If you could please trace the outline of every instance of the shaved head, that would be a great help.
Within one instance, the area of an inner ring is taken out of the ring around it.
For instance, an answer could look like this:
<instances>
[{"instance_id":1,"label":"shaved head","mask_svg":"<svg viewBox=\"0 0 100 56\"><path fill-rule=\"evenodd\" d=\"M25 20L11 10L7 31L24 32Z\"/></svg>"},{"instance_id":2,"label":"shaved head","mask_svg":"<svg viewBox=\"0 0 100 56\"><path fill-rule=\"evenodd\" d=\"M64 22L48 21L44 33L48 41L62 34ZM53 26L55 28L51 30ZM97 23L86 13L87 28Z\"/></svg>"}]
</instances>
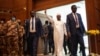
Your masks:
<instances>
[{"instance_id":1,"label":"shaved head","mask_svg":"<svg viewBox=\"0 0 100 56\"><path fill-rule=\"evenodd\" d=\"M58 15L56 16L58 21L62 20L61 19L61 15L60 14L56 14Z\"/></svg>"}]
</instances>

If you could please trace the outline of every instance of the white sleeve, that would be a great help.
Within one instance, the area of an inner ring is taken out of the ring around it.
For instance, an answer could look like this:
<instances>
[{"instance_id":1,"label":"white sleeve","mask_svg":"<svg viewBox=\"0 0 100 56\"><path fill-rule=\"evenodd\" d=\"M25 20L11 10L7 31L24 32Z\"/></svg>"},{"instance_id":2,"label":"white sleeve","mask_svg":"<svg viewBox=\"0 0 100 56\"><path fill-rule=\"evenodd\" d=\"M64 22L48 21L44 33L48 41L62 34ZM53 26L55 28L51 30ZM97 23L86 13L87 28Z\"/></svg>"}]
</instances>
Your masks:
<instances>
[{"instance_id":1,"label":"white sleeve","mask_svg":"<svg viewBox=\"0 0 100 56\"><path fill-rule=\"evenodd\" d=\"M54 24L54 22L53 18L50 17L46 14L47 19L53 24Z\"/></svg>"}]
</instances>

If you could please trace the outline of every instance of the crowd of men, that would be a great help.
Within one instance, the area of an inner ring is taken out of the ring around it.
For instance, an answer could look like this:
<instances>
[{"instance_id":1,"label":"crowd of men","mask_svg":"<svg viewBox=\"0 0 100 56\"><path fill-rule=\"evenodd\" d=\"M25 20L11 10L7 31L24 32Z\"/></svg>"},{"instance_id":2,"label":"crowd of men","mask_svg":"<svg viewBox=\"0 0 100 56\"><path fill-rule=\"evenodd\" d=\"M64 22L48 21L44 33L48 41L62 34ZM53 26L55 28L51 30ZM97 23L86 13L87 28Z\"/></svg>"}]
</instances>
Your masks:
<instances>
[{"instance_id":1,"label":"crowd of men","mask_svg":"<svg viewBox=\"0 0 100 56\"><path fill-rule=\"evenodd\" d=\"M13 15L12 18L10 20L6 22L4 18L0 19L0 56L13 56L20 55L21 56L23 53L23 34L25 33L24 28L21 24L21 21L16 19L15 15L14 17ZM19 53L19 51L20 51L20 52Z\"/></svg>"},{"instance_id":2,"label":"crowd of men","mask_svg":"<svg viewBox=\"0 0 100 56\"><path fill-rule=\"evenodd\" d=\"M76 5L72 5L71 9L72 11L73 12L67 15L66 23L63 23L61 20L61 15L57 15L57 21L54 21L51 19L49 17L47 22L46 20L44 25L42 25L40 18L36 17L36 15L35 11L31 11L30 13L31 17L30 19L26 19L24 25L22 25L21 21L14 16L12 16L10 20L6 21L5 20L4 18L0 19L0 56L25 56L23 55L28 56L26 55L33 56L37 56L37 50L39 37L41 37L43 39L44 43L44 53L42 54L47 55L49 53L55 54L55 56L62 56L63 52L62 54L62 46L64 49L66 55L67 53L66 47L67 43L68 45L69 52L72 54L69 56L77 56L77 50L78 44L80 44L80 48L83 56L86 56L85 52L85 48L84 44L83 35L85 32L85 31L82 21L81 17L79 13L76 13L77 9ZM48 47L49 45L49 49ZM45 13L46 15L46 12ZM49 21L50 20L52 21Z\"/></svg>"}]
</instances>

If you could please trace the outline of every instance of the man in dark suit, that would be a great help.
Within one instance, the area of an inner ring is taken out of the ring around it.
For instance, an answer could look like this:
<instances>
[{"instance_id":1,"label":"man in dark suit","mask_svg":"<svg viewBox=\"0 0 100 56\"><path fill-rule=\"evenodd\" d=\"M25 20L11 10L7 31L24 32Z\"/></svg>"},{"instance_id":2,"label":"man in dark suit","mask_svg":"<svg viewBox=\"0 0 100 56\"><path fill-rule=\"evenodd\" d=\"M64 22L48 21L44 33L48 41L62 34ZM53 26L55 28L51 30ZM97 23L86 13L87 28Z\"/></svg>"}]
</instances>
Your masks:
<instances>
[{"instance_id":1,"label":"man in dark suit","mask_svg":"<svg viewBox=\"0 0 100 56\"><path fill-rule=\"evenodd\" d=\"M47 55L48 53L48 32L49 34L48 25L48 21L46 20L44 25L43 26L43 31L44 35L43 33L44 45L44 55Z\"/></svg>"},{"instance_id":2,"label":"man in dark suit","mask_svg":"<svg viewBox=\"0 0 100 56\"><path fill-rule=\"evenodd\" d=\"M69 28L71 38L70 36L70 39L71 43L70 41L71 45L71 56L77 56L77 51L78 43L79 43L81 47L82 53L83 56L86 56L85 52L85 48L84 43L83 36L85 32L85 30L81 17L82 16L78 13L76 13L77 9L76 5L72 5L71 7L72 13L68 14L67 16L67 20L66 21Z\"/></svg>"},{"instance_id":3,"label":"man in dark suit","mask_svg":"<svg viewBox=\"0 0 100 56\"><path fill-rule=\"evenodd\" d=\"M64 40L63 45L64 51L66 56L67 54L67 50L66 46L67 46L66 36L64 34Z\"/></svg>"},{"instance_id":4,"label":"man in dark suit","mask_svg":"<svg viewBox=\"0 0 100 56\"><path fill-rule=\"evenodd\" d=\"M30 12L31 18L27 20L26 21L26 25L25 23L26 26L25 27L27 40L27 51L30 56L37 56L37 50L39 37L41 36L42 30L42 24L39 18L36 18L36 13L33 11Z\"/></svg>"},{"instance_id":5,"label":"man in dark suit","mask_svg":"<svg viewBox=\"0 0 100 56\"><path fill-rule=\"evenodd\" d=\"M53 27L51 22L50 21L48 27L49 33L48 34L49 46L49 53L55 54L54 53L54 45L53 32Z\"/></svg>"}]
</instances>

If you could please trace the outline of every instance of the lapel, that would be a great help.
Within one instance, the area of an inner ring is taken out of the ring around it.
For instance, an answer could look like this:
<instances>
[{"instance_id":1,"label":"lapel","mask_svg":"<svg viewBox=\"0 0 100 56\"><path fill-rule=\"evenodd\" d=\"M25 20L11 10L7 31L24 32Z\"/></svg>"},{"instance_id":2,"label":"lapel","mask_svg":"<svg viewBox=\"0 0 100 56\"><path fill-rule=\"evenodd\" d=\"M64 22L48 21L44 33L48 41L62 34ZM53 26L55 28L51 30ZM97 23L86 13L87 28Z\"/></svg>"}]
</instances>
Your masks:
<instances>
[{"instance_id":1,"label":"lapel","mask_svg":"<svg viewBox=\"0 0 100 56\"><path fill-rule=\"evenodd\" d=\"M29 20L29 27L30 25L31 17Z\"/></svg>"},{"instance_id":2,"label":"lapel","mask_svg":"<svg viewBox=\"0 0 100 56\"><path fill-rule=\"evenodd\" d=\"M35 26L37 26L37 18L35 18Z\"/></svg>"},{"instance_id":3,"label":"lapel","mask_svg":"<svg viewBox=\"0 0 100 56\"><path fill-rule=\"evenodd\" d=\"M71 19L75 24L75 20L73 14L71 12Z\"/></svg>"},{"instance_id":4,"label":"lapel","mask_svg":"<svg viewBox=\"0 0 100 56\"><path fill-rule=\"evenodd\" d=\"M80 18L79 14L76 13L78 18L79 26L80 24Z\"/></svg>"}]
</instances>

